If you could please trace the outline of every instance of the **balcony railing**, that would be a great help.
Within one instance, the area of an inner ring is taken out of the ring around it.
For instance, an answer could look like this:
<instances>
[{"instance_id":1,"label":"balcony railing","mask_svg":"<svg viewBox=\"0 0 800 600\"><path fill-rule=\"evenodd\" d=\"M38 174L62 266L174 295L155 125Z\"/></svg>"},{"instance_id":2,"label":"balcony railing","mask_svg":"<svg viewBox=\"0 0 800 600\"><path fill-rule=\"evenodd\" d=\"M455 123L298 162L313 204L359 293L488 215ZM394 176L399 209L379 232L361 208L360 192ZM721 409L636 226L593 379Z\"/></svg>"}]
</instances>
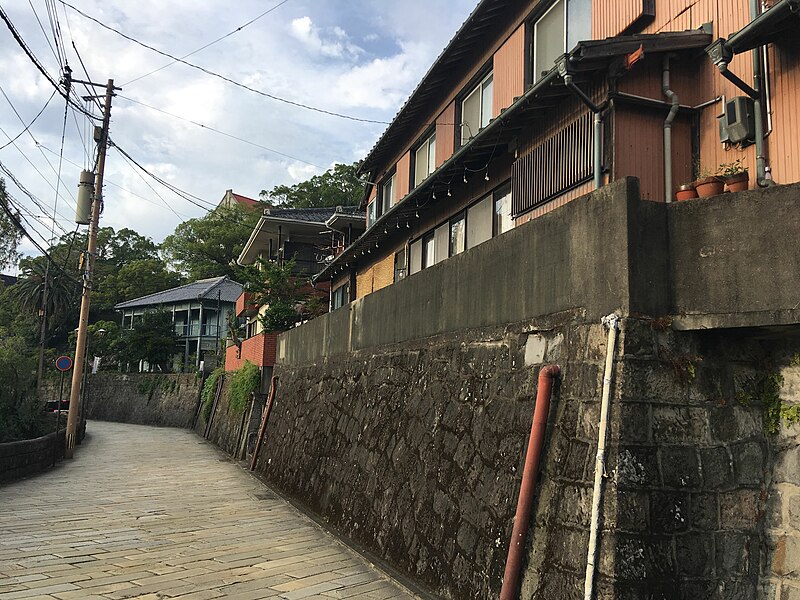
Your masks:
<instances>
[{"instance_id":1,"label":"balcony railing","mask_svg":"<svg viewBox=\"0 0 800 600\"><path fill-rule=\"evenodd\" d=\"M205 324L194 323L190 324L175 324L175 333L180 337L215 337L219 334L224 333L222 326L218 326L215 324Z\"/></svg>"}]
</instances>

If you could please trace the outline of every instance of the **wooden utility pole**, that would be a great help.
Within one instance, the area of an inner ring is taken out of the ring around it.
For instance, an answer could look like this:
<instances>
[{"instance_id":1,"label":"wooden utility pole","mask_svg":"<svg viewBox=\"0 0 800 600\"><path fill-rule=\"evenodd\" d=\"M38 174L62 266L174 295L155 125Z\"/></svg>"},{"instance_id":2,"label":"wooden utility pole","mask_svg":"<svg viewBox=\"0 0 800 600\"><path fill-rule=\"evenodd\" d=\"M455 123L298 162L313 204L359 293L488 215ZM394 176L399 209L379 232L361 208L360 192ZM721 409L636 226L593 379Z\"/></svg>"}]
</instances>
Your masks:
<instances>
[{"instance_id":1,"label":"wooden utility pole","mask_svg":"<svg viewBox=\"0 0 800 600\"><path fill-rule=\"evenodd\" d=\"M77 338L76 351L73 367L66 434L65 458L72 458L76 443L77 421L80 398L80 391L86 351L88 322L91 299L92 283L100 215L102 203L103 178L109 129L111 105L114 89L113 78L107 81L102 127L98 151L98 164L95 182L95 188L87 251L83 261L83 288Z\"/></svg>"}]
</instances>

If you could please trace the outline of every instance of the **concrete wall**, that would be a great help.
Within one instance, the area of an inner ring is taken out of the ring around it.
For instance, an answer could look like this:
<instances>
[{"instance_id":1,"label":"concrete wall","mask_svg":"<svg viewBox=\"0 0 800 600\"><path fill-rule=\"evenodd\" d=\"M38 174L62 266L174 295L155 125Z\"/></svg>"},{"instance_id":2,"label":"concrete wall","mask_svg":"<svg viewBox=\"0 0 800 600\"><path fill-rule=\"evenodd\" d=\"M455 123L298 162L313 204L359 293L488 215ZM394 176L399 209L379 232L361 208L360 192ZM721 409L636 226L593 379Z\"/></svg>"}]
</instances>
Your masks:
<instances>
[{"instance_id":1,"label":"concrete wall","mask_svg":"<svg viewBox=\"0 0 800 600\"><path fill-rule=\"evenodd\" d=\"M100 372L88 378L88 399L86 403L86 414L88 419L103 420L139 424L191 428L198 405L201 379L193 374L148 374L144 373L124 374L108 372Z\"/></svg>"}]
</instances>

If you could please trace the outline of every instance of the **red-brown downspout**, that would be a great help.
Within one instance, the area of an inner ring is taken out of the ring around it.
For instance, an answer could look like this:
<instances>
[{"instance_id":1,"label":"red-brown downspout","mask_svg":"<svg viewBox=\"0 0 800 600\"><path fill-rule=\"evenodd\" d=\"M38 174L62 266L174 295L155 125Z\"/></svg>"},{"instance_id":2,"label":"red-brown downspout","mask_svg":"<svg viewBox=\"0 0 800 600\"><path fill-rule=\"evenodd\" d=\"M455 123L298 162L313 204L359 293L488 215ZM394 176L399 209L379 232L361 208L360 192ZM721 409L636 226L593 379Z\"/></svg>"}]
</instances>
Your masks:
<instances>
[{"instance_id":1,"label":"red-brown downspout","mask_svg":"<svg viewBox=\"0 0 800 600\"><path fill-rule=\"evenodd\" d=\"M518 594L526 535L529 527L531 506L534 496L541 454L544 443L552 389L554 379L560 375L560 367L556 365L548 365L541 368L538 379L536 401L531 431L529 439L518 502L500 596L500 600L514 600Z\"/></svg>"},{"instance_id":2,"label":"red-brown downspout","mask_svg":"<svg viewBox=\"0 0 800 600\"><path fill-rule=\"evenodd\" d=\"M268 420L273 404L277 389L278 380L278 376L273 376L271 380L271 386L267 403L262 420L259 431L250 466L250 472L255 469L258 456L265 432Z\"/></svg>"}]
</instances>

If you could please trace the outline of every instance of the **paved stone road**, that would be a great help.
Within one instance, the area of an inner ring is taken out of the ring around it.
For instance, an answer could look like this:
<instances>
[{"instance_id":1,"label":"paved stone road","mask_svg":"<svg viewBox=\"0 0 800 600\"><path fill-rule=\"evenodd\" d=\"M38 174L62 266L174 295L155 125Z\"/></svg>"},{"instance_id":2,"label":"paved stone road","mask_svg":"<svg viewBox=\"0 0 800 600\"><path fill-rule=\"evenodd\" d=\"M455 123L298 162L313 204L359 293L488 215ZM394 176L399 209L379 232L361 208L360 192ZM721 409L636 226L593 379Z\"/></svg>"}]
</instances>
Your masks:
<instances>
[{"instance_id":1,"label":"paved stone road","mask_svg":"<svg viewBox=\"0 0 800 600\"><path fill-rule=\"evenodd\" d=\"M76 458L42 475L0 487L0 600L35 598L70 600L180 598L184 600L286 598L361 598L378 599L415 597L270 491L196 435L183 430L91 422L87 441L77 449Z\"/></svg>"}]
</instances>

